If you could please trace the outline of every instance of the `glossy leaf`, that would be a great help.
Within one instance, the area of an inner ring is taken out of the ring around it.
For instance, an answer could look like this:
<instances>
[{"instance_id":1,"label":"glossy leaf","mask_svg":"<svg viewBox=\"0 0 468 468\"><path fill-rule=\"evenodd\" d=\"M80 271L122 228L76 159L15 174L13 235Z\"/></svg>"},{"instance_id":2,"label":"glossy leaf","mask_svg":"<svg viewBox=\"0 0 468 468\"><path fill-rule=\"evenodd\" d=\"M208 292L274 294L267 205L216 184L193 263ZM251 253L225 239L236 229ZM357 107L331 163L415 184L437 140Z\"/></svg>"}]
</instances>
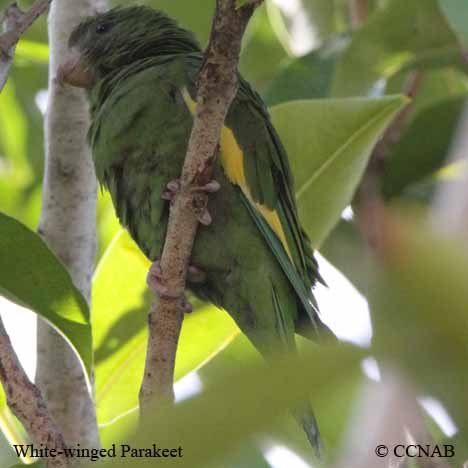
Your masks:
<instances>
[{"instance_id":1,"label":"glossy leaf","mask_svg":"<svg viewBox=\"0 0 468 468\"><path fill-rule=\"evenodd\" d=\"M396 113L406 101L404 97L388 97L381 99L361 99L294 101L271 108L272 118L287 150L296 184L296 192L301 220L314 246L319 246L339 220L343 210L350 202L359 183L371 152L378 138Z\"/></svg>"},{"instance_id":2,"label":"glossy leaf","mask_svg":"<svg viewBox=\"0 0 468 468\"><path fill-rule=\"evenodd\" d=\"M28 229L17 221L0 213L0 293L9 299L34 311L60 331L75 349L83 362L89 373L92 365L91 332L89 321L89 311L85 300L73 284L69 274L65 268L57 259L38 235Z\"/></svg>"},{"instance_id":3,"label":"glossy leaf","mask_svg":"<svg viewBox=\"0 0 468 468\"><path fill-rule=\"evenodd\" d=\"M121 230L117 235L102 259L96 271L93 284L93 311L92 318L95 354L96 399L99 423L108 423L125 413L135 408L138 404L138 394L143 372L147 338L146 319L153 296L146 286L146 277L150 263L130 238L126 231ZM175 378L179 379L208 360L235 337L239 331L229 315L213 307L200 305L184 319L177 356Z\"/></svg>"}]
</instances>

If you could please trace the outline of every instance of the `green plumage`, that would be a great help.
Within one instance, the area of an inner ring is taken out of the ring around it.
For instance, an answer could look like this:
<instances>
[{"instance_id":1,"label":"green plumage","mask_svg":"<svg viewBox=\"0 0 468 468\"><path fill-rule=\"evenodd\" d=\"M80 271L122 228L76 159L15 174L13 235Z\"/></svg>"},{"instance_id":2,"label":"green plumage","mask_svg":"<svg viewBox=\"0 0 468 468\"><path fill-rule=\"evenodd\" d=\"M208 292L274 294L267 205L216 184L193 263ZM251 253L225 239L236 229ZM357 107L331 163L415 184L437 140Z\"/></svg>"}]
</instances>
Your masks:
<instances>
[{"instance_id":1,"label":"green plumage","mask_svg":"<svg viewBox=\"0 0 468 468\"><path fill-rule=\"evenodd\" d=\"M71 35L70 47L80 50L96 77L89 93L92 112L92 124L89 135L98 180L110 191L118 217L147 256L153 261L161 257L168 220L169 204L161 196L168 182L177 179L180 175L193 122L192 116L183 97L183 88L195 99L197 75L204 58L194 37L161 13L144 7L117 9L86 21ZM190 290L199 297L227 310L259 351L267 357L281 350L294 350L294 331L316 336L325 328L319 320L311 289L319 276L309 243L298 222L292 179L286 154L261 99L242 78L238 93L229 111L226 121L242 151L245 177L253 200L278 213L293 261L272 229L239 187L231 182L218 159L214 169L214 179L220 183L222 190L210 196L209 207L214 223L199 227L190 262L206 273L206 279L202 284L188 283ZM311 442L318 447L318 431L308 409L299 417Z\"/></svg>"}]
</instances>

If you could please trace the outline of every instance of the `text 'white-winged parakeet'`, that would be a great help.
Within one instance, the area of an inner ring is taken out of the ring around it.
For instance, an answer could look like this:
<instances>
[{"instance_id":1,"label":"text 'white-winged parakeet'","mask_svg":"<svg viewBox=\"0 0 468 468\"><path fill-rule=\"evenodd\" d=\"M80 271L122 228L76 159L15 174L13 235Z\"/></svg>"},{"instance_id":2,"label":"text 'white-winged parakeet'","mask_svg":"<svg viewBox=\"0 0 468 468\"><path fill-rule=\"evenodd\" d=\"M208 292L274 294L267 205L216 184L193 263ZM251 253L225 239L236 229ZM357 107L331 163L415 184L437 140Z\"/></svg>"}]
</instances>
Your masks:
<instances>
[{"instance_id":1,"label":"text 'white-winged parakeet'","mask_svg":"<svg viewBox=\"0 0 468 468\"><path fill-rule=\"evenodd\" d=\"M193 123L197 78L203 59L200 47L193 35L164 14L147 7L118 8L85 20L72 33L69 43L69 58L63 63L59 73L62 80L72 85L87 88L91 108L92 120L89 136L97 179L109 190L119 219L148 258L155 263L149 273L149 282L161 293L165 293L157 280L160 273L157 261L162 252L168 220L170 198L181 172ZM205 188L210 191L209 214L205 212L195 240L187 286L195 295L228 311L242 331L266 358L280 351L295 350L294 332L313 337L330 333L319 319L311 288L320 277L307 237L299 223L292 178L286 152L271 122L263 100L241 76L238 92L229 110L221 137L219 155L214 166L214 181ZM320 443L317 426L309 404L304 404L294 413L317 451Z\"/></svg>"}]
</instances>

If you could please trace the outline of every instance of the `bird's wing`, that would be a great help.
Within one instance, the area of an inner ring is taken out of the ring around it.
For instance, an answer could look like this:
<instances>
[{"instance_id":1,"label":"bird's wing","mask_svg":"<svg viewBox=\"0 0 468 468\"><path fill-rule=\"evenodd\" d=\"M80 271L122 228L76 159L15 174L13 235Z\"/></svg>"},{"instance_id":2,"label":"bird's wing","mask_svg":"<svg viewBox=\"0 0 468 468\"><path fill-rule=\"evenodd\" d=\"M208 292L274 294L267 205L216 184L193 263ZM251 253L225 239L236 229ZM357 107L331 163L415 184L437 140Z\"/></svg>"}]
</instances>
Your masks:
<instances>
[{"instance_id":1,"label":"bird's wing","mask_svg":"<svg viewBox=\"0 0 468 468\"><path fill-rule=\"evenodd\" d=\"M317 314L317 307L310 288L317 280L321 280L309 241L298 220L293 181L286 152L272 123L262 99L250 86L246 81L240 78L239 89L236 97L229 110L220 140L220 159L226 175L231 182L239 186L242 192L244 201L260 231L281 265L297 294L313 324L318 327L320 323ZM194 80L185 95L188 106L194 111L195 84Z\"/></svg>"}]
</instances>

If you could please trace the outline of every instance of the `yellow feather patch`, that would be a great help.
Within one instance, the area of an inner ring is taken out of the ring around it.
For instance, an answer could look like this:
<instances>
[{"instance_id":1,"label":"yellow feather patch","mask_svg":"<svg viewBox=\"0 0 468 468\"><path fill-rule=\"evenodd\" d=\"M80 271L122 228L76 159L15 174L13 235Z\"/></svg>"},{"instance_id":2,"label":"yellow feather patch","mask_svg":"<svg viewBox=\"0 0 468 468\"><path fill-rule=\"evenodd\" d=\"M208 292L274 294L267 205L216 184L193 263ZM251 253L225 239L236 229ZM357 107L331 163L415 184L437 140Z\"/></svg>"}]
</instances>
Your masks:
<instances>
[{"instance_id":1,"label":"yellow feather patch","mask_svg":"<svg viewBox=\"0 0 468 468\"><path fill-rule=\"evenodd\" d=\"M282 225L277 211L268 209L267 207L254 201L247 183L244 170L244 154L238 144L232 131L224 125L222 130L220 140L221 156L221 163L227 178L233 183L239 186L244 194L261 215L262 215L268 224L278 237L292 262L292 257ZM192 99L186 87L182 91L183 99L193 116L196 111L196 102Z\"/></svg>"}]
</instances>

